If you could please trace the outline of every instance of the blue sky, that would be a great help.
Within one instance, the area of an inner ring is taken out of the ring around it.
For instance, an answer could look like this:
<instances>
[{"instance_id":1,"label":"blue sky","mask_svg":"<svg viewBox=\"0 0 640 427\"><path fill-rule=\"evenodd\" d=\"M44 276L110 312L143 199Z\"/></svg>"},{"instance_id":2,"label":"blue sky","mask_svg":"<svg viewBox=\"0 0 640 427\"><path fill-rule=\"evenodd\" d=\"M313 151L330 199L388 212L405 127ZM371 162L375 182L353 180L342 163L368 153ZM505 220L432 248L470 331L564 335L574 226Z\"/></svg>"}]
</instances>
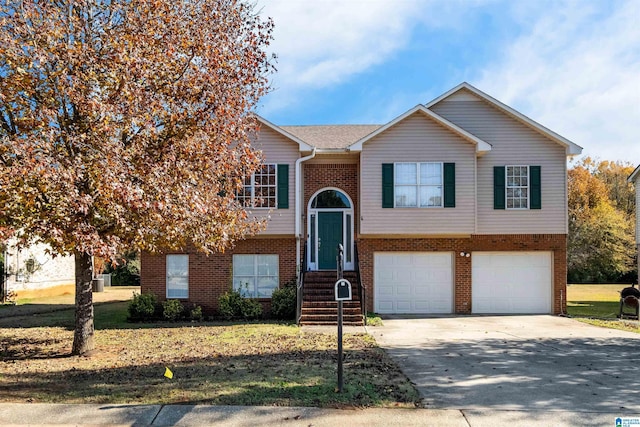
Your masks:
<instances>
[{"instance_id":1,"label":"blue sky","mask_svg":"<svg viewBox=\"0 0 640 427\"><path fill-rule=\"evenodd\" d=\"M277 72L272 78L273 91L261 100L257 112L277 125L385 123L420 103L426 103L464 80L583 147L583 154L605 160L621 160L640 165L640 0L521 1L469 0L259 0L258 5L263 15L272 17L276 26L270 51L278 55Z\"/></svg>"}]
</instances>

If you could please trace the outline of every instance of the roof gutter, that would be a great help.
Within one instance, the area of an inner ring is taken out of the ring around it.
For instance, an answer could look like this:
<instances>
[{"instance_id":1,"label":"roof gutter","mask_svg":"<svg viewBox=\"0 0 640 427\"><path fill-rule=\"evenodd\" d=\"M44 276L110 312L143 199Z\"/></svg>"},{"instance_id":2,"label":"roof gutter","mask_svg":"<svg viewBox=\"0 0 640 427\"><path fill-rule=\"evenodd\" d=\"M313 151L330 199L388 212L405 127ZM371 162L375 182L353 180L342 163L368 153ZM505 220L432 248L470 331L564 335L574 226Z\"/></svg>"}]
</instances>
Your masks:
<instances>
[{"instance_id":1,"label":"roof gutter","mask_svg":"<svg viewBox=\"0 0 640 427\"><path fill-rule=\"evenodd\" d=\"M302 201L303 197L300 195L301 187L301 165L302 163L315 157L316 153L316 148L314 147L311 154L305 157L302 157L296 160L295 165L295 226L296 248L296 275L298 279L301 271L301 246L302 234L301 230L302 214Z\"/></svg>"}]
</instances>

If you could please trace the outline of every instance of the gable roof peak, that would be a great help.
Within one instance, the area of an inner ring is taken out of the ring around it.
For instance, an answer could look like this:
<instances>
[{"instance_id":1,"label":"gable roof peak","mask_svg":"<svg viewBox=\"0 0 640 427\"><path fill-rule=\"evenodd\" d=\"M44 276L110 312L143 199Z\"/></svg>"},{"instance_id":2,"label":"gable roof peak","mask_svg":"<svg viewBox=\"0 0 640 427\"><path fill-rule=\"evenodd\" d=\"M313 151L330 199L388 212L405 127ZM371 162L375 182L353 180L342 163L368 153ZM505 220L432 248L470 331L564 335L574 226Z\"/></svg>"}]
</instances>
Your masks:
<instances>
[{"instance_id":1,"label":"gable roof peak","mask_svg":"<svg viewBox=\"0 0 640 427\"><path fill-rule=\"evenodd\" d=\"M436 98L426 104L426 108L430 109L437 104L462 90L467 90L482 100L527 126L566 148L567 156L578 155L582 153L582 147L540 124L514 109L473 86L467 82L463 82Z\"/></svg>"},{"instance_id":2,"label":"gable roof peak","mask_svg":"<svg viewBox=\"0 0 640 427\"><path fill-rule=\"evenodd\" d=\"M416 113L421 113L436 122L445 127L472 143L476 145L476 152L481 153L487 152L491 150L491 145L483 140L468 132L422 105L423 104L419 104L367 135L350 145L348 148L354 151L361 151L364 143L383 132Z\"/></svg>"}]
</instances>

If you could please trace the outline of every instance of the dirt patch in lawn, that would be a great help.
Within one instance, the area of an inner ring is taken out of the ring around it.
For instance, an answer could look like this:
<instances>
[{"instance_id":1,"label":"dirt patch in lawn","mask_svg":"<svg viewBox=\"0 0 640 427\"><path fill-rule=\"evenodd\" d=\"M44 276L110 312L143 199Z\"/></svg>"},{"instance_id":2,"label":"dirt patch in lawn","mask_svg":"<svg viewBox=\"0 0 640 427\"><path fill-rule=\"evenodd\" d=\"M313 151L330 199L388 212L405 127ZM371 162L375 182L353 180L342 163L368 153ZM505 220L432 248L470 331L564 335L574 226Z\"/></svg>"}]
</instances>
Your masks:
<instances>
[{"instance_id":1,"label":"dirt patch in lawn","mask_svg":"<svg viewBox=\"0 0 640 427\"><path fill-rule=\"evenodd\" d=\"M298 326L260 323L235 325L165 325L153 328L105 329L96 331L96 351L89 357L69 357L73 334L67 326L0 328L0 402L131 403L314 406L326 407L417 406L419 401L418 393L392 360L376 344L371 336L364 334L345 335L344 344L344 393L336 394L337 344L336 335L302 331ZM173 379L165 377L166 367L173 372Z\"/></svg>"}]
</instances>

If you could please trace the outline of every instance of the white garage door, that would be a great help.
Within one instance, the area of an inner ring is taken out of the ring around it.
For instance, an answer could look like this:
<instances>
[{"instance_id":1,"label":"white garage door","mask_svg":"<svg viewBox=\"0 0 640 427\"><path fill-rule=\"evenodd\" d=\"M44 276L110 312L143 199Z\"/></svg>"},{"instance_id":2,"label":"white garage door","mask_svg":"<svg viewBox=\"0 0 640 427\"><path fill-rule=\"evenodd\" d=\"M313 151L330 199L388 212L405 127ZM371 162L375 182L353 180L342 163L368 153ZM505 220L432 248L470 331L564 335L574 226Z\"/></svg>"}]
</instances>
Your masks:
<instances>
[{"instance_id":1,"label":"white garage door","mask_svg":"<svg viewBox=\"0 0 640 427\"><path fill-rule=\"evenodd\" d=\"M379 313L451 313L453 308L452 263L452 253L375 253L374 261L375 311Z\"/></svg>"},{"instance_id":2,"label":"white garage door","mask_svg":"<svg viewBox=\"0 0 640 427\"><path fill-rule=\"evenodd\" d=\"M551 313L552 279L552 252L472 252L472 313Z\"/></svg>"}]
</instances>

